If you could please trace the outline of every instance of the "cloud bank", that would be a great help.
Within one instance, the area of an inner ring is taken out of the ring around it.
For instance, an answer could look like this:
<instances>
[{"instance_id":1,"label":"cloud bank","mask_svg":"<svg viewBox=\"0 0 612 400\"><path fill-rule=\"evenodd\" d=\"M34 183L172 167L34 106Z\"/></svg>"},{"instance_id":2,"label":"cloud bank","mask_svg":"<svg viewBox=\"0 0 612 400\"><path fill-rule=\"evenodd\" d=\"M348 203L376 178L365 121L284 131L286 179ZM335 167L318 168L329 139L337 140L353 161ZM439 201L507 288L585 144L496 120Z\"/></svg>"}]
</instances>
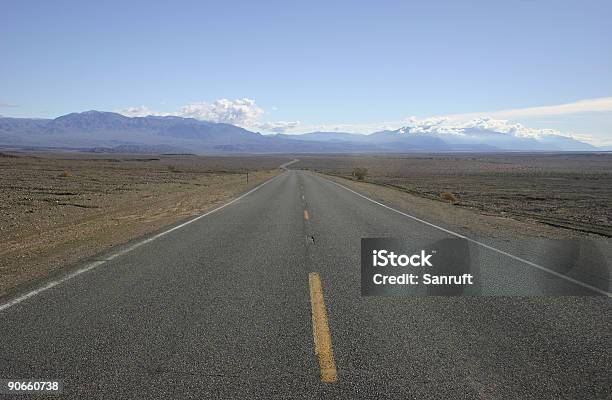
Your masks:
<instances>
[{"instance_id":1,"label":"cloud bank","mask_svg":"<svg viewBox=\"0 0 612 400\"><path fill-rule=\"evenodd\" d=\"M548 116L556 116L576 114L587 113L612 112L612 97L597 98L581 100L571 103L567 103L558 105L523 108L504 110L489 112L457 114L448 115L447 118L454 119L459 119L472 118L484 115L494 118L504 119L521 118Z\"/></svg>"},{"instance_id":2,"label":"cloud bank","mask_svg":"<svg viewBox=\"0 0 612 400\"><path fill-rule=\"evenodd\" d=\"M215 122L229 123L234 125L249 126L255 123L264 112L261 108L256 105L254 100L246 98L233 100L221 99L210 103L206 102L201 102L195 103L181 107L177 113L181 116L188 117Z\"/></svg>"},{"instance_id":3,"label":"cloud bank","mask_svg":"<svg viewBox=\"0 0 612 400\"><path fill-rule=\"evenodd\" d=\"M464 122L458 122L446 117L441 117L425 119L419 119L415 117L410 117L406 125L399 130L402 132L408 132L416 134L457 135L468 135L476 133L501 133L516 137L524 137L539 138L552 135L571 137L571 135L565 134L557 130L551 129L536 129L527 127L519 123L515 123L505 120L495 119L488 117L480 117Z\"/></svg>"},{"instance_id":4,"label":"cloud bank","mask_svg":"<svg viewBox=\"0 0 612 400\"><path fill-rule=\"evenodd\" d=\"M117 111L122 114L130 117L159 116L176 116L196 119L219 123L227 123L253 130L262 130L269 132L281 133L299 126L300 121L287 121L261 122L260 119L264 113L263 109L259 107L253 99L245 98L232 100L226 99L221 99L211 102L198 102L183 106L174 112L160 112L154 111L145 106L130 107Z\"/></svg>"},{"instance_id":5,"label":"cloud bank","mask_svg":"<svg viewBox=\"0 0 612 400\"><path fill-rule=\"evenodd\" d=\"M605 116L612 112L612 97L604 97L557 105L505 110L490 112L455 114L425 118L410 117L402 120L378 123L356 124L345 123L333 124L303 124L298 121L260 121L266 113L253 99L245 98L231 100L223 99L210 102L198 102L183 106L173 112L160 112L151 110L145 106L130 107L117 112L127 116L149 116L147 115L189 117L213 122L233 124L250 130L271 133L301 133L317 131L332 131L358 133L370 133L378 131L400 129L404 132L416 134L455 135L466 135L480 132L501 133L517 137L526 137L539 138L552 135L569 137L584 141L605 143L607 139L596 138L571 132L564 132L554 129L542 129L532 128L511 120L545 116L560 116L590 113L600 113Z\"/></svg>"},{"instance_id":6,"label":"cloud bank","mask_svg":"<svg viewBox=\"0 0 612 400\"><path fill-rule=\"evenodd\" d=\"M389 121L381 123L355 124L302 125L296 130L301 132L314 131L339 131L344 132L367 133L385 130L395 130L400 129L405 132L418 133L461 135L478 132L503 133L511 136L540 138L553 135L568 137L587 142L602 145L612 145L612 97L599 98L582 100L571 103L556 105L504 110L491 112L482 112L455 114L422 118L412 117L397 121ZM590 121L596 118L603 122L607 117L610 122L602 124L599 132L593 132L589 135L565 129L535 128L527 126L542 117L548 121L554 120L562 122L579 115ZM517 123L517 118L523 123Z\"/></svg>"}]
</instances>

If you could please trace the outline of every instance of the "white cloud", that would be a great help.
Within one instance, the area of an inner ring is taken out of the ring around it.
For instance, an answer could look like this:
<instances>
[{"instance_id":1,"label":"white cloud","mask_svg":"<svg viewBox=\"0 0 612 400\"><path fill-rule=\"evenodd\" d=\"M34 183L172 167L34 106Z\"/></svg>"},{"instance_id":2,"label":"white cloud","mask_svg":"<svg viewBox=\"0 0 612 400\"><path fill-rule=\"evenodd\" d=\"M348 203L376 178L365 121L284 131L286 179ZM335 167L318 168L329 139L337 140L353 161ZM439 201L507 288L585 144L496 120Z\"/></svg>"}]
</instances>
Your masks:
<instances>
[{"instance_id":1,"label":"white cloud","mask_svg":"<svg viewBox=\"0 0 612 400\"><path fill-rule=\"evenodd\" d=\"M361 124L348 124L300 125L293 132L324 131L338 131L358 133L368 133L383 130L394 130L404 128L404 131L416 133L450 134L461 135L470 130L496 132L525 137L540 137L548 135L556 135L570 137L599 145L612 145L612 140L609 122L600 123L599 131L594 132L592 127L588 135L580 131L580 125L575 124L568 130L562 122L579 115L591 121L596 117L604 121L612 114L612 97L601 98L589 99L558 105L504 110L491 112L481 112L458 114L454 114L424 118L411 117L403 120ZM539 129L530 127L534 125L542 127L548 123L565 127L561 130L544 128ZM522 123L515 121L519 119Z\"/></svg>"},{"instance_id":2,"label":"white cloud","mask_svg":"<svg viewBox=\"0 0 612 400\"><path fill-rule=\"evenodd\" d=\"M255 104L254 100L246 98L233 100L222 99L211 102L203 102L195 103L181 107L176 115L184 117L189 117L214 122L228 123L241 126L250 126L256 123L259 117L263 114L263 110Z\"/></svg>"},{"instance_id":3,"label":"white cloud","mask_svg":"<svg viewBox=\"0 0 612 400\"><path fill-rule=\"evenodd\" d=\"M300 121L276 121L274 122L269 122L257 123L253 126L258 129L267 132L283 133L289 130L295 129L300 126Z\"/></svg>"},{"instance_id":4,"label":"white cloud","mask_svg":"<svg viewBox=\"0 0 612 400\"><path fill-rule=\"evenodd\" d=\"M407 132L416 133L468 135L472 132L488 132L501 133L517 137L533 137L535 138L549 135L570 136L554 129L536 129L527 127L519 123L515 123L504 120L496 119L488 117L479 117L464 122L458 121L443 117L424 119L419 120L415 117L411 117L408 124L403 129Z\"/></svg>"},{"instance_id":5,"label":"white cloud","mask_svg":"<svg viewBox=\"0 0 612 400\"><path fill-rule=\"evenodd\" d=\"M465 120L458 120L446 117L438 117L424 118L410 117L405 120L392 122L367 124L336 124L314 125L299 125L292 131L298 133L316 131L332 131L358 133L370 133L385 130L399 130L404 133L416 134L449 135L467 136L476 132L501 133L518 137L529 137L538 138L551 135L565 136L592 143L598 142L594 138L586 135L572 134L553 129L539 129L528 127L522 124L506 120L485 117L481 117Z\"/></svg>"},{"instance_id":6,"label":"white cloud","mask_svg":"<svg viewBox=\"0 0 612 400\"><path fill-rule=\"evenodd\" d=\"M264 110L257 105L253 99L246 98L232 100L226 99L221 99L211 102L198 102L180 107L177 111L171 112L162 112L154 111L143 105L119 110L117 112L124 115L132 117L157 116L176 116L188 118L193 118L212 122L232 124L253 130L262 130L266 132L270 132L281 133L287 130L296 128L300 125L300 121L283 121L263 122L259 121L260 117L264 114Z\"/></svg>"},{"instance_id":7,"label":"white cloud","mask_svg":"<svg viewBox=\"0 0 612 400\"><path fill-rule=\"evenodd\" d=\"M543 106L526 108L512 109L488 112L457 114L448 115L447 118L456 119L463 119L484 116L501 119L524 118L544 116L554 116L575 114L597 112L612 112L612 97L599 98L580 100L575 102L549 106Z\"/></svg>"},{"instance_id":8,"label":"white cloud","mask_svg":"<svg viewBox=\"0 0 612 400\"><path fill-rule=\"evenodd\" d=\"M303 124L298 121L259 121L265 113L252 99L246 98L230 100L222 99L211 102L199 102L180 107L176 112L155 112L144 106L126 108L117 112L128 116L167 115L188 117L215 122L230 123L251 130L272 133L300 133L316 131L331 131L361 133L369 133L377 131L403 129L408 132L437 134L464 135L469 131L489 131L524 137L539 137L549 135L557 135L571 137L588 142L603 144L610 141L606 133L599 137L590 136L550 129L535 129L511 120L519 119L530 124L529 118L541 116L561 116L585 113L612 113L612 97L605 97L584 100L558 105L475 113L455 114L425 118L411 117L403 120L360 124L343 123L333 124Z\"/></svg>"},{"instance_id":9,"label":"white cloud","mask_svg":"<svg viewBox=\"0 0 612 400\"><path fill-rule=\"evenodd\" d=\"M157 115L157 114L150 110L146 106L142 105L141 106L131 107L130 107L116 111L123 115L130 117L143 117L151 115Z\"/></svg>"}]
</instances>

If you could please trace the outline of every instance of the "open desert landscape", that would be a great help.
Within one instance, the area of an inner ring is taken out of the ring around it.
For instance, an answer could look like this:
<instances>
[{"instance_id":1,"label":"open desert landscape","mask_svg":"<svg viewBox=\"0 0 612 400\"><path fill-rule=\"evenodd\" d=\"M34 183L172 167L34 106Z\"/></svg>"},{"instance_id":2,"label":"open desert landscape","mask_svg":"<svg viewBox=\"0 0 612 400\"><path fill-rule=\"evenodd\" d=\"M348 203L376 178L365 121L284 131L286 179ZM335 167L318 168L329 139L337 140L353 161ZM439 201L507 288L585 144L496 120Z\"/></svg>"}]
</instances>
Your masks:
<instances>
[{"instance_id":1,"label":"open desert landscape","mask_svg":"<svg viewBox=\"0 0 612 400\"><path fill-rule=\"evenodd\" d=\"M2 65L0 79L0 400L42 395L65 399L466 399L612 399L612 88L612 1L384 1L234 2L78 1L5 1L0 18Z\"/></svg>"},{"instance_id":2,"label":"open desert landscape","mask_svg":"<svg viewBox=\"0 0 612 400\"><path fill-rule=\"evenodd\" d=\"M441 154L300 156L300 161L292 168L302 168L355 180L353 173L356 168L367 169L362 181L391 188L435 201L451 203L456 207L473 210L478 213L537 222L568 230L577 234L588 233L603 237L612 237L612 153L566 154L533 154L508 153L504 154Z\"/></svg>"},{"instance_id":3,"label":"open desert landscape","mask_svg":"<svg viewBox=\"0 0 612 400\"><path fill-rule=\"evenodd\" d=\"M9 289L30 284L70 264L202 212L243 192L277 173L279 165L292 159L287 157L201 157L186 155L163 156L99 155L79 153L0 153L0 286L0 295L6 294Z\"/></svg>"},{"instance_id":4,"label":"open desert landscape","mask_svg":"<svg viewBox=\"0 0 612 400\"><path fill-rule=\"evenodd\" d=\"M31 284L81 260L200 213L232 198L279 172L278 166L298 158L290 168L314 170L345 182L349 179L356 189L449 227L487 234L504 231L527 235L529 231L539 237L572 237L585 235L603 238L612 237L612 154L517 154L363 155L233 156L143 155L68 153L0 153L0 276L0 296ZM356 168L366 170L361 183L354 175Z\"/></svg>"}]
</instances>

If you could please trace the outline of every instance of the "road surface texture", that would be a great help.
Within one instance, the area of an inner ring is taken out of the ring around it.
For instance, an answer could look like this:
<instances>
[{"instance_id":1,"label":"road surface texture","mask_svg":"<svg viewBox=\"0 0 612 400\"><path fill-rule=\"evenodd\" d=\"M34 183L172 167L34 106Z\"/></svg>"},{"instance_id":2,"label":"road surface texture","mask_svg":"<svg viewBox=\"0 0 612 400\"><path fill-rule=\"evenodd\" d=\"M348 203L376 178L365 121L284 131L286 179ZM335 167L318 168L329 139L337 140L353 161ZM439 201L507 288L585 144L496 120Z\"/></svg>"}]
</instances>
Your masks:
<instances>
[{"instance_id":1,"label":"road surface texture","mask_svg":"<svg viewBox=\"0 0 612 400\"><path fill-rule=\"evenodd\" d=\"M394 212L312 173L289 170L226 206L195 221L141 243L130 244L119 254L103 255L82 265L67 279L51 281L48 288L31 292L0 309L0 379L62 379L65 385L61 398L80 399L330 398L501 399L552 398L599 399L610 398L612 315L608 296L545 297L360 297L360 238L365 237L396 237L425 243L453 236L446 232ZM480 252L489 282L528 295L535 282L558 280L557 285L574 285L588 295L590 290L483 247ZM321 381L319 360L314 352L309 273L318 272L322 286L338 380L330 383Z\"/></svg>"}]
</instances>

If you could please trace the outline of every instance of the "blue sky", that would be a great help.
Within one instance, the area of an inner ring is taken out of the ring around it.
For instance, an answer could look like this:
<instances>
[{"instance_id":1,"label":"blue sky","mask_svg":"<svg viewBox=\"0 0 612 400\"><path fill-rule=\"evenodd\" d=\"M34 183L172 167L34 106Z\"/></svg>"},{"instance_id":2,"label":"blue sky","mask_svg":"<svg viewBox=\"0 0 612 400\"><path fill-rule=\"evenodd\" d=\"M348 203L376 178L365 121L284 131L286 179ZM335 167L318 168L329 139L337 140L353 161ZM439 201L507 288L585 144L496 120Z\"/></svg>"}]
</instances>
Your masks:
<instances>
[{"instance_id":1,"label":"blue sky","mask_svg":"<svg viewBox=\"0 0 612 400\"><path fill-rule=\"evenodd\" d=\"M384 1L376 2L330 1L136 2L32 1L4 2L0 7L0 115L23 117L55 117L66 113L92 109L141 113L169 113L230 121L262 131L333 129L358 131L402 125L411 115L421 119L451 115L486 115L502 110L513 110L502 119L537 129L550 128L589 139L593 143L612 145L612 35L611 1ZM592 101L577 108L567 107L534 116L533 107L573 104L582 100ZM597 104L594 111L587 104Z\"/></svg>"}]
</instances>

